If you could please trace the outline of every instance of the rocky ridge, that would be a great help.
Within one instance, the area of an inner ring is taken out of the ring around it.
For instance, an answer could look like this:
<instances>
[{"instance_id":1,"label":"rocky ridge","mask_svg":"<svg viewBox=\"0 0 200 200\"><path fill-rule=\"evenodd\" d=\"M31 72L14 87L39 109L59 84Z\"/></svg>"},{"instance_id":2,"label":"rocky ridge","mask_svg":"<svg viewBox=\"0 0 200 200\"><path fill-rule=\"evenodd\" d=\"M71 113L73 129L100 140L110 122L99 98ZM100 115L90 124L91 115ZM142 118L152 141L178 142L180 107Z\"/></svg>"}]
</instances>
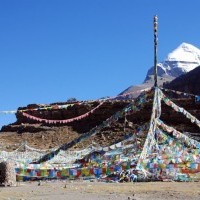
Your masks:
<instances>
[{"instance_id":1,"label":"rocky ridge","mask_svg":"<svg viewBox=\"0 0 200 200\"><path fill-rule=\"evenodd\" d=\"M2 145L2 149L10 151L17 148L22 141L27 141L30 146L41 149L46 149L56 147L69 142L78 137L82 134L96 127L111 116L131 103L131 101L107 101L93 113L86 118L66 124L52 124L38 123L38 122L25 117L19 112L17 115L17 119L16 123L3 127L1 131L0 138ZM108 146L125 139L128 135L133 134L139 131L142 125L146 124L146 130L143 131L145 139L150 119L152 108L152 100L153 94L149 94L148 99L150 100L142 106L139 111L128 113L126 117L124 116L117 121L111 123L100 131L95 135L76 145L72 148L82 149L94 143L103 146ZM174 127L178 130L188 132L190 136L200 141L199 128L189 120L179 113L176 112L163 103L162 106L162 114L161 119L169 125ZM63 110L51 109L53 110L37 111L29 111L30 114L40 117L50 119L64 119L81 114L96 106L100 102L89 102L82 104L75 104L73 106ZM196 103L194 98L190 97L178 99L177 96L169 92L167 95L173 99L177 105L186 109L199 119L200 119L200 104ZM35 108L39 105L30 105L25 108Z\"/></svg>"}]
</instances>

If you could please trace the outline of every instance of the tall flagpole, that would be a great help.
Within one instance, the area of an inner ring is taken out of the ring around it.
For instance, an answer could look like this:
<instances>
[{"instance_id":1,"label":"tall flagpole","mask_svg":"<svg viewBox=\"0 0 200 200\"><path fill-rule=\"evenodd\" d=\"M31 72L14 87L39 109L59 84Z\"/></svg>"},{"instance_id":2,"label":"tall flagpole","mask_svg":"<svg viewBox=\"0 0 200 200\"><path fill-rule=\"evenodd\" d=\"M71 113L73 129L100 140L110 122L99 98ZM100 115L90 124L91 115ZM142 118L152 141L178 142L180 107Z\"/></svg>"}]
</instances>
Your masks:
<instances>
[{"instance_id":1,"label":"tall flagpole","mask_svg":"<svg viewBox=\"0 0 200 200\"><path fill-rule=\"evenodd\" d=\"M154 87L157 87L158 86L157 79L157 53L158 37L158 18L156 14L154 17Z\"/></svg>"},{"instance_id":2,"label":"tall flagpole","mask_svg":"<svg viewBox=\"0 0 200 200\"><path fill-rule=\"evenodd\" d=\"M157 71L157 51L158 37L157 39L158 33L157 35L158 29L158 18L156 14L154 17L154 88L155 86L154 94L153 105L151 117L150 126L146 139L146 140L144 144L143 149L138 160L136 169L137 168L140 169L144 169L144 168L141 164L143 160L147 158L148 154L148 150L152 150L152 146L156 145L157 148L157 143L156 128L157 124L156 119L160 117L160 101L161 99L158 94Z\"/></svg>"}]
</instances>

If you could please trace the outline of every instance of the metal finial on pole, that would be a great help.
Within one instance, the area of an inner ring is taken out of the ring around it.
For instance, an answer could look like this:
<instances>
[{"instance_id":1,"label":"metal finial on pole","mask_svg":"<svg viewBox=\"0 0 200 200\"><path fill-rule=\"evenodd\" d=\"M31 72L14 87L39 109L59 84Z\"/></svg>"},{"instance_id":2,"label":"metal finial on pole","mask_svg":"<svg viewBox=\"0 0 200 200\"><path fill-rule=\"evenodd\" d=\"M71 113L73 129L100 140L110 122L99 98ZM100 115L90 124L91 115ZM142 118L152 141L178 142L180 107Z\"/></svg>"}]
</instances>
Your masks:
<instances>
[{"instance_id":1,"label":"metal finial on pole","mask_svg":"<svg viewBox=\"0 0 200 200\"><path fill-rule=\"evenodd\" d=\"M157 79L157 53L158 37L158 18L156 14L154 17L154 86L156 87L158 86Z\"/></svg>"}]
</instances>

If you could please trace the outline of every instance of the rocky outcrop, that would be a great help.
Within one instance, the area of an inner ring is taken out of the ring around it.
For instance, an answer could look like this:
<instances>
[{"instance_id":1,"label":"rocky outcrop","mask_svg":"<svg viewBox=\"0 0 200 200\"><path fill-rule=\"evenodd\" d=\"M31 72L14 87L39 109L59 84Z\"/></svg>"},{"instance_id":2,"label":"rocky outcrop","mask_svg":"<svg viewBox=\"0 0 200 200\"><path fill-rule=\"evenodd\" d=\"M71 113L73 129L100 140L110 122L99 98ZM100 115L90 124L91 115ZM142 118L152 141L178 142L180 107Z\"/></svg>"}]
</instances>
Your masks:
<instances>
[{"instance_id":1,"label":"rocky outcrop","mask_svg":"<svg viewBox=\"0 0 200 200\"><path fill-rule=\"evenodd\" d=\"M80 135L89 131L102 123L111 116L128 105L132 101L106 101L103 105L98 108L95 112L83 119L66 124L51 124L39 123L36 121L26 118L19 111L17 114L17 121L13 124L11 124L2 128L0 136L0 140L4 149L9 150L16 149L20 142L27 141L29 145L35 148L45 149L59 146L63 144L67 143L80 136ZM82 142L74 146L73 148L84 148L91 144L96 143L102 146L107 146L122 140L128 135L136 133L142 125L147 124L147 130L152 110L152 95L151 95L148 102L139 111L128 113L125 120L124 116L116 122L111 123L96 134ZM25 108L19 108L19 110L26 109L30 109L26 112L35 116L47 119L65 119L74 117L85 113L97 106L100 102L88 102L81 104L76 104L66 109L54 109L41 111L41 110L36 111L31 109L40 107L37 105L30 105ZM200 132L198 127L180 113L175 112L174 110L163 103L162 106L162 112L161 119L169 125L175 127L178 131L187 132L192 137L200 141ZM167 96L170 96L177 105L184 108L199 119L200 119L200 104L196 103L194 98L190 97L180 99L168 92Z\"/></svg>"},{"instance_id":2,"label":"rocky outcrop","mask_svg":"<svg viewBox=\"0 0 200 200\"><path fill-rule=\"evenodd\" d=\"M200 66L198 67L184 75L181 76L173 80L172 82L164 84L164 87L167 88L175 90L180 91L197 95L200 95Z\"/></svg>"},{"instance_id":3,"label":"rocky outcrop","mask_svg":"<svg viewBox=\"0 0 200 200\"><path fill-rule=\"evenodd\" d=\"M28 118L22 115L22 111L21 113L20 110L27 110L26 113L39 118L51 120L60 120L69 119L85 114L100 104L97 100L93 102L73 102L71 106L67 107L67 109L57 109L56 105L63 105L59 103L47 105L44 107L55 106L51 109L39 110L33 110L36 109L41 108L41 106L36 104L28 105L27 107L19 108L16 115L17 121L14 123L7 126L2 126L1 132L17 132L21 133L26 132L35 133L33 132L48 131L53 127L63 127L67 124L58 123L52 124L48 124L44 122L39 122ZM131 102L130 100L128 101L107 101L102 104L98 109L88 116L80 120L71 122L66 125L71 128L78 133L83 133L88 131L101 123L112 115L118 111L122 109ZM63 104L67 105L67 102L63 103Z\"/></svg>"}]
</instances>

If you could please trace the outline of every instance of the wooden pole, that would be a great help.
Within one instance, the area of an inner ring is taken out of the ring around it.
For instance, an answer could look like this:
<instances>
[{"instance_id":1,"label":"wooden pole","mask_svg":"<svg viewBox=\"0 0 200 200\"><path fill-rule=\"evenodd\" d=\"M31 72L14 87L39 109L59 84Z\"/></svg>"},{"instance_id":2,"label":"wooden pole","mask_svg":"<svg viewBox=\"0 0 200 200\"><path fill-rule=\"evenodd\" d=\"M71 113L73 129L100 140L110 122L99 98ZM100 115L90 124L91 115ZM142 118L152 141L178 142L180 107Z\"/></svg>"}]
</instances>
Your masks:
<instances>
[{"instance_id":1,"label":"wooden pole","mask_svg":"<svg viewBox=\"0 0 200 200\"><path fill-rule=\"evenodd\" d=\"M158 86L157 79L157 53L158 37L158 18L156 14L154 17L154 86L156 87Z\"/></svg>"}]
</instances>

